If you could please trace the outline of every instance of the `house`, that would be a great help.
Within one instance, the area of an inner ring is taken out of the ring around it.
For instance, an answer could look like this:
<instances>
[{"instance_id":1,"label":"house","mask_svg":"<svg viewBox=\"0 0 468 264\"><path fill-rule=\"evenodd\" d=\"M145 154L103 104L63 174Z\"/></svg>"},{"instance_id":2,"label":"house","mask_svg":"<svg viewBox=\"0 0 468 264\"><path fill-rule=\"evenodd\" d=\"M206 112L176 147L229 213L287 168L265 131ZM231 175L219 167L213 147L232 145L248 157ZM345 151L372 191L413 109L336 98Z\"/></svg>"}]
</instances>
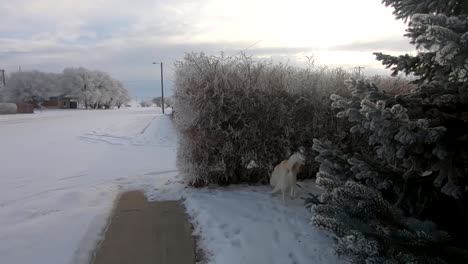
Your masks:
<instances>
[{"instance_id":1,"label":"house","mask_svg":"<svg viewBox=\"0 0 468 264\"><path fill-rule=\"evenodd\" d=\"M51 108L70 109L77 109L78 107L78 100L75 98L67 96L53 96L55 97L51 97L46 101L42 103L42 106L46 108Z\"/></svg>"},{"instance_id":2,"label":"house","mask_svg":"<svg viewBox=\"0 0 468 264\"><path fill-rule=\"evenodd\" d=\"M17 107L17 113L21 114L34 113L34 108L33 104L27 103L16 103Z\"/></svg>"}]
</instances>

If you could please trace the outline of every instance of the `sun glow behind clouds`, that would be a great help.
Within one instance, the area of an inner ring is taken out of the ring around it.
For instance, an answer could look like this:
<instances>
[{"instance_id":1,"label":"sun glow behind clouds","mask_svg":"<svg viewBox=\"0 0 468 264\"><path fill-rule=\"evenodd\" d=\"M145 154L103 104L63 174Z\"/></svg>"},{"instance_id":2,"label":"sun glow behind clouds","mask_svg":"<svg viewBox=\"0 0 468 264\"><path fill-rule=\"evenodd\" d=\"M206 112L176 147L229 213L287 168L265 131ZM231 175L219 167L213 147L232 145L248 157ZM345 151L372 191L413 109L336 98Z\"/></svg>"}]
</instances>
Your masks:
<instances>
[{"instance_id":1,"label":"sun glow behind clouds","mask_svg":"<svg viewBox=\"0 0 468 264\"><path fill-rule=\"evenodd\" d=\"M250 0L228 1L210 0L201 10L197 27L205 29L198 35L194 36L194 40L201 41L252 41L263 39L261 46L279 47L296 47L325 48L346 43L367 41L403 36L405 26L403 22L395 20L391 13L391 9L384 6L375 0L360 0L354 1L344 0L304 0L274 1L262 0L254 1Z\"/></svg>"}]
</instances>

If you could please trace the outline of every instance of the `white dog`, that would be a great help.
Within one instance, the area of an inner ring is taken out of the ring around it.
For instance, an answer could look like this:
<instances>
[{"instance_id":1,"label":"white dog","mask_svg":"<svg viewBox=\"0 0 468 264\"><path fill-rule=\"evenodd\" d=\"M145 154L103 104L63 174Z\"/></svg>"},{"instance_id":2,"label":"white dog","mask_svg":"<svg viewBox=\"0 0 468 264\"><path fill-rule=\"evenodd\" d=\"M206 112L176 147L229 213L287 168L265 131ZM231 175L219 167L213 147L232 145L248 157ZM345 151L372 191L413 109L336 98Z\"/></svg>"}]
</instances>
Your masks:
<instances>
[{"instance_id":1,"label":"white dog","mask_svg":"<svg viewBox=\"0 0 468 264\"><path fill-rule=\"evenodd\" d=\"M296 176L299 171L304 164L304 159L301 154L296 152L288 160L284 160L279 164L275 167L270 179L270 185L274 188L272 194L276 193L281 190L282 194L283 202L285 202L285 193L290 190L291 199L295 198L294 197L294 190L296 183Z\"/></svg>"}]
</instances>

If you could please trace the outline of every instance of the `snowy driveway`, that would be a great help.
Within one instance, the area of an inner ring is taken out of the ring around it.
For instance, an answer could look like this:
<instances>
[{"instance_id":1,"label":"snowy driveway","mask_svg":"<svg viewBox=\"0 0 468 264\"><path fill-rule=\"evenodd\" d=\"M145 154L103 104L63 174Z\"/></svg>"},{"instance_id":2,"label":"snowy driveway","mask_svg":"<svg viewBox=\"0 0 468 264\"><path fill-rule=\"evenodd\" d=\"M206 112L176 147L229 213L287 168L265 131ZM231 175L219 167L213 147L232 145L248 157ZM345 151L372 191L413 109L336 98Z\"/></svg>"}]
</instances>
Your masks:
<instances>
[{"instance_id":1,"label":"snowy driveway","mask_svg":"<svg viewBox=\"0 0 468 264\"><path fill-rule=\"evenodd\" d=\"M86 110L50 111L28 115L0 116L0 263L26 264L31 263L82 263L88 261L89 254L102 234L102 228L106 223L113 201L120 190L136 188L145 189L161 186L158 193L164 193L164 186L171 182L176 175L175 162L175 153L176 137L168 117L159 115L155 109L138 109L132 109L85 111Z\"/></svg>"}]
</instances>

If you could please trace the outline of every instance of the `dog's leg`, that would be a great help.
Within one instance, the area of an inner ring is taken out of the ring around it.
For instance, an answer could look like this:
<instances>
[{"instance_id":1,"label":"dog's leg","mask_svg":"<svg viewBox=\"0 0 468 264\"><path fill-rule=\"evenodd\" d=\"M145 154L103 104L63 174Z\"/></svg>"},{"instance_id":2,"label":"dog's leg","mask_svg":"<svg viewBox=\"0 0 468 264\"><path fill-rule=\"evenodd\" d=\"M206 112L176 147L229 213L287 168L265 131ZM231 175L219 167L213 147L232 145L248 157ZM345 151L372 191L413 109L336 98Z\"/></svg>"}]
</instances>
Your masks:
<instances>
[{"instance_id":1,"label":"dog's leg","mask_svg":"<svg viewBox=\"0 0 468 264\"><path fill-rule=\"evenodd\" d=\"M282 190L282 195L283 203L286 204L285 197L285 192L286 191Z\"/></svg>"},{"instance_id":2,"label":"dog's leg","mask_svg":"<svg viewBox=\"0 0 468 264\"><path fill-rule=\"evenodd\" d=\"M291 188L291 195L290 193L291 197L292 201L294 198L294 193L295 195L294 190L294 185L292 185Z\"/></svg>"},{"instance_id":3,"label":"dog's leg","mask_svg":"<svg viewBox=\"0 0 468 264\"><path fill-rule=\"evenodd\" d=\"M279 189L276 185L272 191L271 190L271 195L273 195L279 191Z\"/></svg>"}]
</instances>

